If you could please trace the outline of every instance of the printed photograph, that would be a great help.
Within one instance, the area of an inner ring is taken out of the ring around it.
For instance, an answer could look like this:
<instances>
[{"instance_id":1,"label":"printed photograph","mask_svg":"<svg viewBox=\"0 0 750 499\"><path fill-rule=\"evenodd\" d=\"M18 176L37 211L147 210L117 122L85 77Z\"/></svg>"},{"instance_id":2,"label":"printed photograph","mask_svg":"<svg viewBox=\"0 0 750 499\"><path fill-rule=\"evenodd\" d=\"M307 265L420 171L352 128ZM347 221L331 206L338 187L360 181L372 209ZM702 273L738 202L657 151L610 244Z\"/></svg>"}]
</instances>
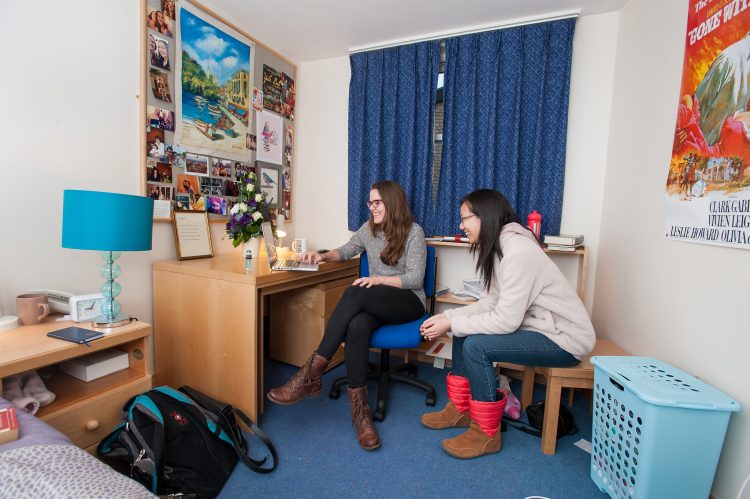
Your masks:
<instances>
[{"instance_id":1,"label":"printed photograph","mask_svg":"<svg viewBox=\"0 0 750 499\"><path fill-rule=\"evenodd\" d=\"M286 147L284 151L284 162L285 166L291 166L292 164L292 148L290 147Z\"/></svg>"},{"instance_id":2,"label":"printed photograph","mask_svg":"<svg viewBox=\"0 0 750 499\"><path fill-rule=\"evenodd\" d=\"M236 181L228 180L224 182L225 188L223 194L229 196L235 197L239 195L239 187Z\"/></svg>"},{"instance_id":3,"label":"printed photograph","mask_svg":"<svg viewBox=\"0 0 750 499\"><path fill-rule=\"evenodd\" d=\"M295 87L294 80L289 76L282 72L282 86L281 91L282 115L289 120L294 120L295 92Z\"/></svg>"},{"instance_id":4,"label":"printed photograph","mask_svg":"<svg viewBox=\"0 0 750 499\"><path fill-rule=\"evenodd\" d=\"M256 150L256 135L252 134L247 134L247 138L246 145L247 149L254 151Z\"/></svg>"},{"instance_id":5,"label":"printed photograph","mask_svg":"<svg viewBox=\"0 0 750 499\"><path fill-rule=\"evenodd\" d=\"M186 168L186 149L182 147L177 146L173 146L173 150L174 156L173 166L180 168Z\"/></svg>"},{"instance_id":6,"label":"printed photograph","mask_svg":"<svg viewBox=\"0 0 750 499\"><path fill-rule=\"evenodd\" d=\"M285 191L290 191L291 189L291 185L290 170L289 168L285 168L283 169L282 178L282 189Z\"/></svg>"},{"instance_id":7,"label":"printed photograph","mask_svg":"<svg viewBox=\"0 0 750 499\"><path fill-rule=\"evenodd\" d=\"M176 11L175 6L175 0L161 0L161 9L165 17L172 20L176 19L175 15Z\"/></svg>"},{"instance_id":8,"label":"printed photograph","mask_svg":"<svg viewBox=\"0 0 750 499\"><path fill-rule=\"evenodd\" d=\"M223 180L219 178L204 178L206 177L200 179L201 193L208 195L219 196L223 194L224 189Z\"/></svg>"},{"instance_id":9,"label":"printed photograph","mask_svg":"<svg viewBox=\"0 0 750 499\"><path fill-rule=\"evenodd\" d=\"M190 194L190 209L194 211L206 211L206 205L205 196L198 194Z\"/></svg>"},{"instance_id":10,"label":"printed photograph","mask_svg":"<svg viewBox=\"0 0 750 499\"><path fill-rule=\"evenodd\" d=\"M226 199L220 197L214 196L208 196L208 212L220 215L227 215L227 206Z\"/></svg>"},{"instance_id":11,"label":"printed photograph","mask_svg":"<svg viewBox=\"0 0 750 499\"><path fill-rule=\"evenodd\" d=\"M172 186L160 186L159 189L159 200L171 200L173 199L174 189Z\"/></svg>"},{"instance_id":12,"label":"printed photograph","mask_svg":"<svg viewBox=\"0 0 750 499\"><path fill-rule=\"evenodd\" d=\"M206 156L194 154L186 154L186 172L193 174L193 175L208 176L209 172L208 161L208 157Z\"/></svg>"},{"instance_id":13,"label":"printed photograph","mask_svg":"<svg viewBox=\"0 0 750 499\"><path fill-rule=\"evenodd\" d=\"M253 109L260 112L263 108L263 92L255 86L252 92L252 103Z\"/></svg>"},{"instance_id":14,"label":"printed photograph","mask_svg":"<svg viewBox=\"0 0 750 499\"><path fill-rule=\"evenodd\" d=\"M156 10L151 10L147 16L146 21L147 27L165 36L171 37L173 36L172 29L172 19L166 16L164 12Z\"/></svg>"},{"instance_id":15,"label":"printed photograph","mask_svg":"<svg viewBox=\"0 0 750 499\"><path fill-rule=\"evenodd\" d=\"M235 178L239 179L241 173L249 174L250 173L256 173L256 167L248 163L240 162L235 162Z\"/></svg>"},{"instance_id":16,"label":"printed photograph","mask_svg":"<svg viewBox=\"0 0 750 499\"><path fill-rule=\"evenodd\" d=\"M172 183L173 179L172 171L172 167L167 163L158 162L156 167L157 173L159 177L159 181L165 183Z\"/></svg>"},{"instance_id":17,"label":"printed photograph","mask_svg":"<svg viewBox=\"0 0 750 499\"><path fill-rule=\"evenodd\" d=\"M174 197L174 205L175 209L184 210L191 210L190 196L189 194L181 193L177 193Z\"/></svg>"},{"instance_id":18,"label":"printed photograph","mask_svg":"<svg viewBox=\"0 0 750 499\"><path fill-rule=\"evenodd\" d=\"M165 186L151 183L147 183L147 196L155 200L172 200L173 194L173 186Z\"/></svg>"},{"instance_id":19,"label":"printed photograph","mask_svg":"<svg viewBox=\"0 0 750 499\"><path fill-rule=\"evenodd\" d=\"M150 67L149 71L152 91L155 98L166 102L171 103L172 101L168 80L168 73L163 72Z\"/></svg>"},{"instance_id":20,"label":"printed photograph","mask_svg":"<svg viewBox=\"0 0 750 499\"><path fill-rule=\"evenodd\" d=\"M159 172L158 171L156 167L156 163L152 164L154 165L147 165L146 172L146 177L147 181L152 182L160 182Z\"/></svg>"},{"instance_id":21,"label":"printed photograph","mask_svg":"<svg viewBox=\"0 0 750 499\"><path fill-rule=\"evenodd\" d=\"M174 113L170 111L154 106L148 104L147 109L147 124L152 128L157 128L170 131L174 131Z\"/></svg>"},{"instance_id":22,"label":"printed photograph","mask_svg":"<svg viewBox=\"0 0 750 499\"><path fill-rule=\"evenodd\" d=\"M149 56L151 65L168 71L172 69L171 66L169 54L169 42L167 39L149 34L149 48L150 52ZM153 47L152 44L152 38L153 40Z\"/></svg>"},{"instance_id":23,"label":"printed photograph","mask_svg":"<svg viewBox=\"0 0 750 499\"><path fill-rule=\"evenodd\" d=\"M230 160L217 158L212 158L212 168L211 175L217 177L231 177L231 166L232 162Z\"/></svg>"},{"instance_id":24,"label":"printed photograph","mask_svg":"<svg viewBox=\"0 0 750 499\"><path fill-rule=\"evenodd\" d=\"M293 148L293 129L291 125L287 125L286 127L285 125L285 132L284 136L285 146L289 148Z\"/></svg>"},{"instance_id":25,"label":"printed photograph","mask_svg":"<svg viewBox=\"0 0 750 499\"><path fill-rule=\"evenodd\" d=\"M164 153L165 148L164 139L164 131L159 128L151 128L146 134L146 157L155 159L161 157Z\"/></svg>"},{"instance_id":26,"label":"printed photograph","mask_svg":"<svg viewBox=\"0 0 750 499\"><path fill-rule=\"evenodd\" d=\"M176 183L177 187L177 193L183 193L193 195L201 192L199 181L199 177L192 175L182 174L178 174Z\"/></svg>"}]
</instances>

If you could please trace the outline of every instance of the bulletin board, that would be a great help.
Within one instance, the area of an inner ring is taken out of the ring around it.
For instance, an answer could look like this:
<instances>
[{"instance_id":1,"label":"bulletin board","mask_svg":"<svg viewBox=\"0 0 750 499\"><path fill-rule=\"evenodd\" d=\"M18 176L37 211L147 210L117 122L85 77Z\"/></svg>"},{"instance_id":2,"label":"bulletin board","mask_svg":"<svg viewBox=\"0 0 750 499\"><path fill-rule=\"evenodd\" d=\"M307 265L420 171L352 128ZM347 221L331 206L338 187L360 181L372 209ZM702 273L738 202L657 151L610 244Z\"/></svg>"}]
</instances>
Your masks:
<instances>
[{"instance_id":1,"label":"bulletin board","mask_svg":"<svg viewBox=\"0 0 750 499\"><path fill-rule=\"evenodd\" d=\"M229 21L197 2L190 0L141 0L142 50L141 123L146 127L141 136L143 194L155 200L154 221L170 221L174 210L207 210L211 221L226 221L238 194L237 175L241 172L254 172L269 204L272 217L280 213L290 222L292 217L292 181L294 173L294 126L296 65L258 41Z\"/></svg>"}]
</instances>

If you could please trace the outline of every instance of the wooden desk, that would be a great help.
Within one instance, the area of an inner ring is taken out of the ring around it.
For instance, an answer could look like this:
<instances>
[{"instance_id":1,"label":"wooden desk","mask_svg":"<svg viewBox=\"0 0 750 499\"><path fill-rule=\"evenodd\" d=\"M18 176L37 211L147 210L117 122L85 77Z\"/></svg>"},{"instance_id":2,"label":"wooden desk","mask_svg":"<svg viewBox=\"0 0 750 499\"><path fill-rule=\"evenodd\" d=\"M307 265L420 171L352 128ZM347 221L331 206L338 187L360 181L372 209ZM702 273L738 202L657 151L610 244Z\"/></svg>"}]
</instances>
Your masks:
<instances>
[{"instance_id":1,"label":"wooden desk","mask_svg":"<svg viewBox=\"0 0 750 499\"><path fill-rule=\"evenodd\" d=\"M319 272L270 271L266 257L254 261L254 269L246 273L243 259L236 255L224 255L207 259L154 262L153 270L155 363L158 383L177 387L187 384L217 399L239 408L256 421L263 409L263 336L264 298L272 294L354 276L358 274L358 260L320 264Z\"/></svg>"}]
</instances>

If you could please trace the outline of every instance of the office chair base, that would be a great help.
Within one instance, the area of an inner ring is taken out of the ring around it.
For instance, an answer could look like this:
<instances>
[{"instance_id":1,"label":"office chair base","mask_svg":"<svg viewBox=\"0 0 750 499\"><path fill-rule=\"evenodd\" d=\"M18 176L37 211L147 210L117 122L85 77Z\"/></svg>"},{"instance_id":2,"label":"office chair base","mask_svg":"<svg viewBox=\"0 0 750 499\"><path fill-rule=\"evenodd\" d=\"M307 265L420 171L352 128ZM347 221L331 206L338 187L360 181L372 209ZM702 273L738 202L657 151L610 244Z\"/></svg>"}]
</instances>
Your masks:
<instances>
[{"instance_id":1,"label":"office chair base","mask_svg":"<svg viewBox=\"0 0 750 499\"><path fill-rule=\"evenodd\" d=\"M390 382L398 382L407 384L423 390L428 393L425 400L425 406L435 406L436 402L436 392L432 386L416 378L417 366L413 364L409 363L402 364L392 369L390 368L389 353L386 349L381 352L381 364L378 369L369 371L367 375L367 380L378 380L378 385L377 402L373 412L373 419L377 421L382 422L385 418L388 387ZM348 383L347 377L341 377L333 381L329 394L329 398L334 399L338 399L342 388ZM406 375L400 373L404 371L408 371Z\"/></svg>"}]
</instances>

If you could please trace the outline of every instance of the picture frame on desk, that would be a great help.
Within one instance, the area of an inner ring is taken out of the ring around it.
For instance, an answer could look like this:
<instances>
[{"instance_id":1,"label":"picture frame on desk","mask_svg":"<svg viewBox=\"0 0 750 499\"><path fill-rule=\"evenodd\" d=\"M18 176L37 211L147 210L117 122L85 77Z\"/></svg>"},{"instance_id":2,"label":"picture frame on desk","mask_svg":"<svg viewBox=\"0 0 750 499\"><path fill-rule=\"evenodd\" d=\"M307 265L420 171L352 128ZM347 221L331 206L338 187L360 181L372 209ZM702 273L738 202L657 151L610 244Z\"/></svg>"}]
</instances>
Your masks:
<instances>
[{"instance_id":1,"label":"picture frame on desk","mask_svg":"<svg viewBox=\"0 0 750 499\"><path fill-rule=\"evenodd\" d=\"M213 257L213 252L208 219L207 211L174 210L172 218L177 256L178 260L209 258Z\"/></svg>"}]
</instances>

